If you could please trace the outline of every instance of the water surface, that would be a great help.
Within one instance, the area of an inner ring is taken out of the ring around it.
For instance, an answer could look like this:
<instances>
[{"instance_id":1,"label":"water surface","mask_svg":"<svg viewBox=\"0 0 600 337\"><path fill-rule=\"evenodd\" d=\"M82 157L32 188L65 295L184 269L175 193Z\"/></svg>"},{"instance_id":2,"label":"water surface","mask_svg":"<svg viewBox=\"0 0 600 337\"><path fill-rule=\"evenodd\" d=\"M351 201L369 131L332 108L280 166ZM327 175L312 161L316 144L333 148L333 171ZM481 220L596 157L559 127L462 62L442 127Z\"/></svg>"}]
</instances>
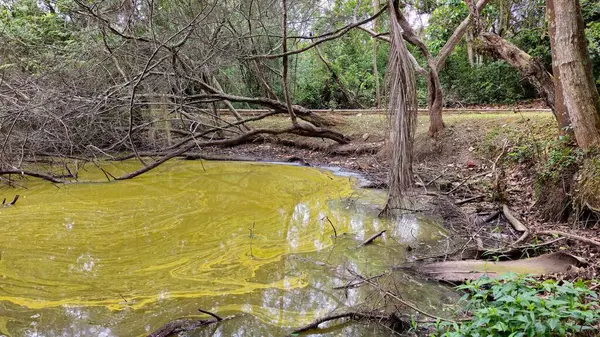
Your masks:
<instances>
[{"instance_id":1,"label":"water surface","mask_svg":"<svg viewBox=\"0 0 600 337\"><path fill-rule=\"evenodd\" d=\"M345 291L331 289L347 283L347 269L356 270L367 276L375 275L405 260L412 250L436 246L445 239L443 231L429 221L412 216L391 224L376 217L385 196L382 192L355 189L355 178L334 176L330 171L294 166L253 163L195 162L173 160L136 179L120 182L102 182L104 175L91 167L80 174L82 179L96 180L101 183L58 185L32 180L25 183L26 189L3 189L2 193L9 199L16 193L22 195L15 207L0 208L0 224L4 232L0 237L0 334L12 336L143 336L176 318L198 316L197 307L226 315L236 315L233 320L189 334L196 336L279 336L332 311L367 305L372 294L361 288ZM418 302L427 310L439 310L452 301L452 294L442 287L402 275L394 278L403 290L404 298ZM348 324L323 335L390 335L378 327ZM135 162L104 165L114 176L137 167ZM374 245L356 248L361 241L384 228L389 231ZM335 238L332 223L339 235Z\"/></svg>"}]
</instances>

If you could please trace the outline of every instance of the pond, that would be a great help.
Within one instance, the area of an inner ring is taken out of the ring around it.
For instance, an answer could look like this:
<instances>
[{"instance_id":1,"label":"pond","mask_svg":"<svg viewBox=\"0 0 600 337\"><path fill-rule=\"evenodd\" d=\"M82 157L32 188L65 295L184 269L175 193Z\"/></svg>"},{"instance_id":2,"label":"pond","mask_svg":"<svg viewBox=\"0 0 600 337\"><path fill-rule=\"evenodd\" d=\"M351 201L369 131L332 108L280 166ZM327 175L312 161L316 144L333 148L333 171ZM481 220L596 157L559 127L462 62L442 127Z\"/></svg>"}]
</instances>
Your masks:
<instances>
[{"instance_id":1,"label":"pond","mask_svg":"<svg viewBox=\"0 0 600 337\"><path fill-rule=\"evenodd\" d=\"M3 232L0 238L0 334L10 336L144 336L173 319L199 316L198 307L234 319L188 334L191 336L281 336L332 311L368 305L374 289L357 288L344 291L332 289L348 283L348 268L371 277L405 261L410 254L445 245L446 235L431 219L409 216L393 222L379 219L376 214L386 198L384 192L356 188L356 177L334 175L330 170L262 163L188 161L173 160L133 180L117 182L101 182L105 175L88 166L80 178L99 182L57 185L31 179L21 188L1 190L6 198L21 194L16 206L0 208L0 222ZM438 312L448 309L456 298L447 288L396 272L394 278L404 298L419 304L423 309ZM345 324L335 329L323 330L322 336L388 336L389 332L375 325ZM138 163L105 164L105 169L115 175L135 169ZM372 245L357 247L363 240L383 229L388 231Z\"/></svg>"}]
</instances>

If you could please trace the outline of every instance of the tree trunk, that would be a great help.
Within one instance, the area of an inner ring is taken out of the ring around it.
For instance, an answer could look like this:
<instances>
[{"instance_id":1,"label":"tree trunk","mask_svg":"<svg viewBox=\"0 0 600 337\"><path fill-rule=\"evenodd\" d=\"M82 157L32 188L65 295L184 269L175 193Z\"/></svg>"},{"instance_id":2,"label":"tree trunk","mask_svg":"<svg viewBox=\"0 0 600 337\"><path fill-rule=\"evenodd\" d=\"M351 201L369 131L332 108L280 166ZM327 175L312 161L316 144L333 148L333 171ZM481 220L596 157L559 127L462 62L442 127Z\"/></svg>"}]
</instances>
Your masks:
<instances>
[{"instance_id":1,"label":"tree trunk","mask_svg":"<svg viewBox=\"0 0 600 337\"><path fill-rule=\"evenodd\" d=\"M474 57L473 38L473 34L472 30L468 30L466 37L467 50L468 62L471 67L474 67L475 63Z\"/></svg>"},{"instance_id":2,"label":"tree trunk","mask_svg":"<svg viewBox=\"0 0 600 337\"><path fill-rule=\"evenodd\" d=\"M282 62L282 82L285 101L289 115L293 125L296 126L297 124L297 118L292 105L290 96L288 88L288 67L287 42L287 0L282 0L282 9L283 13L282 18L282 55L283 53Z\"/></svg>"},{"instance_id":3,"label":"tree trunk","mask_svg":"<svg viewBox=\"0 0 600 337\"><path fill-rule=\"evenodd\" d=\"M430 69L428 76L427 86L428 90L428 106L430 121L429 136L436 137L443 132L445 125L442 118L443 98L443 93L438 73L436 69Z\"/></svg>"},{"instance_id":4,"label":"tree trunk","mask_svg":"<svg viewBox=\"0 0 600 337\"><path fill-rule=\"evenodd\" d=\"M552 66L553 80L555 88L555 113L560 131L560 134L569 136L574 140L575 138L567 108L564 101L562 83L557 61L556 58L555 24L554 17L554 0L547 0L547 8L546 12L548 19L548 25L550 41L552 53Z\"/></svg>"},{"instance_id":5,"label":"tree trunk","mask_svg":"<svg viewBox=\"0 0 600 337\"><path fill-rule=\"evenodd\" d=\"M600 145L600 106L599 97L592 71L590 58L587 49L586 39L584 33L584 24L578 0L553 0L555 32L555 48L553 52L556 61L563 90L564 101L568 110L578 145L582 148L589 148L596 145Z\"/></svg>"},{"instance_id":6,"label":"tree trunk","mask_svg":"<svg viewBox=\"0 0 600 337\"><path fill-rule=\"evenodd\" d=\"M438 66L435 58L433 58L426 46L417 36L412 28L404 16L403 13L397 10L396 17L398 18L398 22L403 31L403 35L404 39L418 48L426 59L428 64L429 71L427 76L428 98L428 107L430 119L429 136L435 137L442 133L445 127L442 116L443 100L443 93L440 80L439 81ZM447 48L446 51L451 50L451 48ZM410 52L408 56L410 60Z\"/></svg>"},{"instance_id":7,"label":"tree trunk","mask_svg":"<svg viewBox=\"0 0 600 337\"><path fill-rule=\"evenodd\" d=\"M412 159L414 135L416 130L417 114L416 86L414 76L414 72L404 40L403 32L400 21L400 12L398 8L398 3L394 0L388 0L388 9L390 13L390 32L391 48L389 56L387 72L390 94L388 107L390 116L389 120L390 126L390 146L391 150L390 163L388 200L381 215L393 216L404 207L405 201L404 197L412 182Z\"/></svg>"},{"instance_id":8,"label":"tree trunk","mask_svg":"<svg viewBox=\"0 0 600 337\"><path fill-rule=\"evenodd\" d=\"M376 108L380 108L381 104L381 95L379 77L379 73L377 65L377 38L373 36L373 74L375 82L376 100L375 104ZM379 12L380 4L379 0L373 0L373 12L375 13ZM378 17L373 22L373 29L377 34L378 26Z\"/></svg>"}]
</instances>

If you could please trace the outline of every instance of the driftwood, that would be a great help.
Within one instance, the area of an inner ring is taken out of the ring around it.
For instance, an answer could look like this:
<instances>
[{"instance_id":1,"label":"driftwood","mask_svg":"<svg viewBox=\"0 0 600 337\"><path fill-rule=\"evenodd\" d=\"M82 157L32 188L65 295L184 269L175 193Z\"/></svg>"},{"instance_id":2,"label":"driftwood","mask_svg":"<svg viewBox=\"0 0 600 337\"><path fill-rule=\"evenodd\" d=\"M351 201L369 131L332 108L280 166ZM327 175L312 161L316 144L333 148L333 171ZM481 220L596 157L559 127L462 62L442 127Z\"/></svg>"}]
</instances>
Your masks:
<instances>
[{"instance_id":1,"label":"driftwood","mask_svg":"<svg viewBox=\"0 0 600 337\"><path fill-rule=\"evenodd\" d=\"M370 244L376 239L382 235L387 231L385 230L383 230L379 232L370 237L359 245L359 247L361 247Z\"/></svg>"},{"instance_id":2,"label":"driftwood","mask_svg":"<svg viewBox=\"0 0 600 337\"><path fill-rule=\"evenodd\" d=\"M217 315L208 311L198 309L199 312L207 314L213 317L215 319L178 319L170 322L148 335L147 337L166 337L181 333L182 332L190 331L212 324L225 320Z\"/></svg>"}]
</instances>

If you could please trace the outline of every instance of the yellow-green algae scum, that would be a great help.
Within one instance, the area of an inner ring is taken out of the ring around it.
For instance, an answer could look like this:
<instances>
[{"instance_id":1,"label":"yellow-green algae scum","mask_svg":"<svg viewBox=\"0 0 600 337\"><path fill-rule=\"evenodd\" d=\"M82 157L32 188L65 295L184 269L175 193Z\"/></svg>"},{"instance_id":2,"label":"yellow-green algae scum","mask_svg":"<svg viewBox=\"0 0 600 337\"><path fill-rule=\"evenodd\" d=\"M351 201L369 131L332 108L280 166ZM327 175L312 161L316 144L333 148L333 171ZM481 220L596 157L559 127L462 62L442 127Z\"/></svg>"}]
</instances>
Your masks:
<instances>
[{"instance_id":1,"label":"yellow-green algae scum","mask_svg":"<svg viewBox=\"0 0 600 337\"><path fill-rule=\"evenodd\" d=\"M68 335L61 325L77 330L70 321L74 316L87 318L83 335L138 335L156 328L172 319L191 314L194 306L233 312L249 312L263 321L284 326L299 325L315 318L307 308L295 312L293 304L271 308L262 301L251 300L252 294L277 298L284 291L294 293L309 285L310 271L278 272L277 265L291 255L320 251L333 245L333 231L325 216L333 220L339 233L352 233L360 239L378 228L368 228L340 210L332 210L328 205L335 201L352 199L356 192L352 179L334 176L328 171L291 166L250 163L200 162L171 161L133 180L107 183L102 174L88 166L89 172L82 171L80 178L99 182L58 185L32 180L26 182L27 189L2 189L7 199L17 193L22 195L15 207L0 208L1 233L0 240L0 334L27 335L29 325L42 329L59 326L53 335ZM105 168L114 175L135 169L140 164L129 162L116 165L106 164ZM319 303L307 306L318 314L324 309ZM100 321L111 314L115 321L110 324ZM126 316L141 313L129 322ZM370 226L378 226L377 220L371 220ZM190 311L186 312L182 303L187 303ZM113 330L98 329L111 325Z\"/></svg>"}]
</instances>

